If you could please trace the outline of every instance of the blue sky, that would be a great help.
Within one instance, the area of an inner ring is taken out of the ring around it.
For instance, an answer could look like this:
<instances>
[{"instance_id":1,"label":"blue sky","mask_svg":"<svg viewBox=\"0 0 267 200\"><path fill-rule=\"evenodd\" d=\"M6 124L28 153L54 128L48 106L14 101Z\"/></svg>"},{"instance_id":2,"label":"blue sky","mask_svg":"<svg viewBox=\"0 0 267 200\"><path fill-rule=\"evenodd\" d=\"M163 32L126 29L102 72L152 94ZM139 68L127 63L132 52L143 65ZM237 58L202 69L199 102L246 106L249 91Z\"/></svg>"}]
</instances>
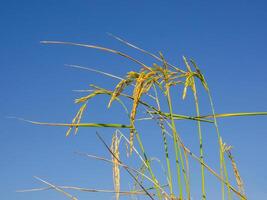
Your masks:
<instances>
[{"instance_id":1,"label":"blue sky","mask_svg":"<svg viewBox=\"0 0 267 200\"><path fill-rule=\"evenodd\" d=\"M112 188L112 175L110 166L106 164L75 155L75 151L95 153L99 155L109 156L95 136L96 129L83 130L75 137L66 138L64 128L34 126L26 123L6 118L12 116L41 121L58 122L70 122L78 108L73 102L74 98L81 95L72 91L74 89L87 89L89 84L93 83L113 89L117 81L88 72L69 68L63 64L75 64L88 66L122 76L129 70L138 70L139 66L113 55L89 49L75 47L39 44L40 40L59 40L95 44L122 50L148 63L153 63L151 59L131 49L127 48L107 35L108 32L118 35L152 52L162 51L170 62L182 66L182 54L192 58L198 62L207 78L213 95L217 112L238 112L267 111L266 74L267 36L267 3L263 1L144 1L92 1L37 1L3 1L0 10L0 70L0 86L1 90L0 107L0 152L1 157L0 174L1 179L0 184L1 198L14 200L35 199L66 199L61 194L51 191L32 193L16 193L14 190L44 186L32 177L37 176L57 184L74 185L95 188ZM267 146L267 117L249 117L218 120L225 142L234 145L234 155L239 165L240 171L245 183L245 189L249 199L266 199L267 160L266 156ZM116 105L109 110L106 109L108 99L99 98L90 102L86 116L88 121L99 122L114 122L125 121L125 115L116 111ZM161 140L152 134L153 126L144 126L144 135L149 153L153 155L162 152L152 148ZM216 141L215 134L207 128L204 136L207 140L206 151L211 153ZM207 186L209 199L216 199L220 188L212 188L216 181L210 178ZM81 194L79 198L112 199L112 195ZM108 142L113 130L100 130ZM203 115L210 112L204 101L206 97L203 95ZM211 154L208 160L214 168L218 167L214 162L215 155ZM195 136L191 135L184 135L185 139L194 144ZM186 104L177 109L186 115ZM125 175L124 188L128 189L127 174ZM178 124L181 130L190 126ZM198 196L197 180L194 187Z\"/></svg>"}]
</instances>

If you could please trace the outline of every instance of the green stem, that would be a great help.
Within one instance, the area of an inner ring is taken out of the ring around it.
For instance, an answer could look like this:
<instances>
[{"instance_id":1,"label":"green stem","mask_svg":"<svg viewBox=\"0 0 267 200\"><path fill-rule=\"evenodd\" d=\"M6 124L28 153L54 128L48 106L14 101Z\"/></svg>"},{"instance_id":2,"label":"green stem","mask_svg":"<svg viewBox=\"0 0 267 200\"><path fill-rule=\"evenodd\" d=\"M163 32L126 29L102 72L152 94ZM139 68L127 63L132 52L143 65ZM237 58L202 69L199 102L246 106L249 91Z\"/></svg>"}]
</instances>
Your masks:
<instances>
[{"instance_id":1,"label":"green stem","mask_svg":"<svg viewBox=\"0 0 267 200\"><path fill-rule=\"evenodd\" d=\"M183 199L183 192L181 180L180 167L179 158L179 154L180 148L177 142L177 133L175 123L173 117L173 112L171 99L170 94L169 88L170 87L166 86L166 91L168 104L170 115L172 128L173 138L175 154L176 160L177 176L179 191L179 198L182 199Z\"/></svg>"},{"instance_id":2,"label":"green stem","mask_svg":"<svg viewBox=\"0 0 267 200\"><path fill-rule=\"evenodd\" d=\"M220 176L224 178L224 175L222 170L223 166L223 153L221 149L222 149L221 146L221 141L220 143L220 148L219 146L220 150L219 154L220 156ZM225 200L225 191L224 188L225 190L224 186L225 187L223 183L222 182L221 187L222 200Z\"/></svg>"},{"instance_id":3,"label":"green stem","mask_svg":"<svg viewBox=\"0 0 267 200\"><path fill-rule=\"evenodd\" d=\"M141 139L140 136L136 130L135 129L135 134L141 150L143 154L146 164L148 168L148 170L151 176L153 181L158 184L154 184L154 186L156 189L158 198L161 199L162 199L162 195L159 187L158 186L159 184L153 172L151 167L150 162L145 152L145 150Z\"/></svg>"},{"instance_id":4,"label":"green stem","mask_svg":"<svg viewBox=\"0 0 267 200\"><path fill-rule=\"evenodd\" d=\"M225 161L224 157L224 153L223 155L223 164L224 172L227 184L227 186L228 192L227 190L228 196L228 200L232 200L232 195L231 190L229 186L229 178L227 170Z\"/></svg>"},{"instance_id":5,"label":"green stem","mask_svg":"<svg viewBox=\"0 0 267 200\"><path fill-rule=\"evenodd\" d=\"M254 116L267 115L267 112L243 112L239 113L231 113L215 114L215 113L212 115L207 115L198 117L201 119L204 118L215 118L213 117L218 118L233 117L249 116Z\"/></svg>"},{"instance_id":6,"label":"green stem","mask_svg":"<svg viewBox=\"0 0 267 200\"><path fill-rule=\"evenodd\" d=\"M180 160L181 160L182 170L185 182L186 187L186 191L188 199L189 200L190 200L190 190L189 181L189 177L187 177L187 173L186 172L184 163L182 153L180 149L181 148L178 148ZM179 141L180 141L177 137L177 140L179 144L179 146L183 147L182 146ZM186 160L186 156L187 156L185 152L184 153L185 158ZM178 135L177 136L178 138Z\"/></svg>"},{"instance_id":7,"label":"green stem","mask_svg":"<svg viewBox=\"0 0 267 200\"><path fill-rule=\"evenodd\" d=\"M168 146L167 142L166 133L164 130L164 127L162 127L162 133L164 145L165 156L166 160L167 169L168 175L168 179L169 187L171 195L175 194L173 192L173 185L172 176L170 162L169 157ZM160 126L164 124L160 122L161 124Z\"/></svg>"},{"instance_id":8,"label":"green stem","mask_svg":"<svg viewBox=\"0 0 267 200\"><path fill-rule=\"evenodd\" d=\"M171 168L169 156L168 144L166 136L166 131L162 118L160 118L159 123L159 125L162 131L162 135L164 144L164 148L166 163L167 167L168 179L168 183L170 191L170 196L174 195L173 190L173 184ZM155 98L159 112L161 109L160 104L158 96L157 90L154 84L153 83L153 87L155 94Z\"/></svg>"},{"instance_id":9,"label":"green stem","mask_svg":"<svg viewBox=\"0 0 267 200\"><path fill-rule=\"evenodd\" d=\"M197 121L198 131L199 138L200 152L200 158L201 162L204 162L203 144L201 125L201 122L199 121ZM206 199L205 182L204 166L202 164L201 167L201 174L202 190L202 199L204 200ZM194 93L194 97L196 110L197 116L198 118L200 115L198 100L197 93L196 89L195 82L193 83L194 85L195 90Z\"/></svg>"},{"instance_id":10,"label":"green stem","mask_svg":"<svg viewBox=\"0 0 267 200\"><path fill-rule=\"evenodd\" d=\"M215 111L213 100L211 96L211 94L209 89L209 87L207 91L209 99L212 111L213 116L214 124L216 130L219 146L219 152L220 156L223 155L222 147L220 143L220 138L221 138L219 130L217 121ZM220 159L220 176L223 177L224 177L223 164L222 159ZM221 182L222 198L222 200L224 200L224 184L225 183ZM227 180L227 184L229 184L228 182ZM208 88L208 85L207 86Z\"/></svg>"}]
</instances>

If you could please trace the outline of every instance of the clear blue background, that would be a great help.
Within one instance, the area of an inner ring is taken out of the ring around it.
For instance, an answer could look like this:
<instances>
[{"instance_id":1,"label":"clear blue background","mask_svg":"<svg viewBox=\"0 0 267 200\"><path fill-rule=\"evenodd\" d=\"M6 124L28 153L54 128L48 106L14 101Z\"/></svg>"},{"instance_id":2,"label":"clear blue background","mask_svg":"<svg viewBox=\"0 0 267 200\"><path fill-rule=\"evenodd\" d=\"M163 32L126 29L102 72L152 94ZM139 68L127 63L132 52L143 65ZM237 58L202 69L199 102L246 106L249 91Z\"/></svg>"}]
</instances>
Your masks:
<instances>
[{"instance_id":1,"label":"clear blue background","mask_svg":"<svg viewBox=\"0 0 267 200\"><path fill-rule=\"evenodd\" d=\"M131 49L126 48L105 33L110 32L120 36L152 52L162 51L169 61L182 66L181 56L186 55L193 58L199 63L209 82L213 95L217 112L267 111L266 75L267 41L267 5L266 1L191 1L107 1L101 0L81 1L26 1L2 0L0 11L0 87L1 91L0 106L0 154L1 158L0 169L0 187L1 199L19 200L41 199L66 199L61 194L51 191L32 193L15 193L15 190L20 189L45 186L32 177L35 175L57 184L73 185L94 188L112 189L112 175L110 165L75 155L74 151L90 152L110 157L95 136L95 129L83 130L75 137L65 138L65 128L35 126L5 117L12 116L41 121L58 122L69 122L79 107L73 104L73 99L81 95L71 91L75 89L87 89L89 84L93 83L113 89L116 81L91 73L65 67L64 64L78 64L96 68L122 76L129 70L138 70L139 66L113 55L93 50L74 47L40 44L39 40L57 40L96 44L123 50L148 63L153 62L145 56ZM247 118L223 119L219 121L222 133L226 142L234 146L234 154L244 181L248 199L267 200L267 156L267 117L248 117ZM86 119L91 122L127 122L122 112L114 112L119 107L115 104L109 111L105 110L108 100L98 98L89 103ZM212 155L206 160L217 170L218 165L212 152L216 139L214 132L206 131L204 137L209 142L205 142L207 154ZM161 140L154 135L153 129L146 126L144 137L150 155L163 153L161 149L156 151L153 144ZM209 199L219 199L220 186L211 177L207 183ZM80 194L81 199L113 199L112 195ZM197 145L196 132L189 132L184 138ZM99 130L108 142L113 130ZM199 199L199 182L195 181L193 188L196 194L195 199ZM127 174L125 179L123 189L129 189ZM207 114L211 111L205 105L202 114ZM181 104L181 113L187 112Z\"/></svg>"}]
</instances>

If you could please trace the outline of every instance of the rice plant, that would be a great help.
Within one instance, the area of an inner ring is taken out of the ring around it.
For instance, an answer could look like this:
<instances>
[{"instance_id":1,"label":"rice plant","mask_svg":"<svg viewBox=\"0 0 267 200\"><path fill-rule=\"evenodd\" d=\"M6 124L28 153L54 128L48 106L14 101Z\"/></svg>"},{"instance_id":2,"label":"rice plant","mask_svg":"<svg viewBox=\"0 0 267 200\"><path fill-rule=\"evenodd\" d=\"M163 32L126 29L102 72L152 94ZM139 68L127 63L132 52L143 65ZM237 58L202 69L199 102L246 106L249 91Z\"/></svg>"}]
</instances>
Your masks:
<instances>
[{"instance_id":1,"label":"rice plant","mask_svg":"<svg viewBox=\"0 0 267 200\"><path fill-rule=\"evenodd\" d=\"M53 189L71 199L78 199L64 190L77 190L83 192L96 192L111 193L115 195L116 200L122 195L127 195L131 198L142 195L146 198L163 200L210 199L206 189L213 186L206 184L207 174L215 177L221 184L221 196L216 199L229 200L236 198L243 200L247 199L244 188L244 183L238 170L236 161L233 155L231 146L225 144L219 129L217 118L263 115L267 115L267 112L237 113L231 113L217 114L215 110L210 89L205 77L194 60L183 57L183 67L177 67L167 61L161 52L157 55L140 48L116 36L110 35L125 45L155 59L154 63L146 64L123 52L100 46L57 41L42 41L43 44L69 45L95 49L121 56L139 65L139 70L129 72L123 77L98 70L77 65L67 65L70 67L77 68L100 74L118 81L116 87L112 90L93 85L85 90L86 94L75 99L75 103L81 105L79 109L70 123L50 123L24 120L33 124L55 126L67 126L66 137L72 133L76 135L79 129L92 127L111 128L109 133L114 135L110 144L97 132L97 136L103 144L103 149L110 153L111 159L90 154L77 153L90 158L107 162L112 165L114 189L100 189L84 188L73 186L64 186L56 185L37 177L35 177L48 187L24 190L19 192ZM109 96L108 108L116 101L121 104L128 118L128 124L100 123L82 122L84 114L91 99L102 95ZM141 120L144 124L146 120L154 121L160 131L153 134L161 134L162 143L157 145L162 147L164 160L160 162L164 170L162 174L156 173L151 161L156 159L147 152L142 137L146 133L136 126ZM211 167L206 161L207 154L203 142L203 125L214 125L214 130L217 134L218 164L219 172ZM196 133L188 133L199 139L199 152L192 152L187 144L185 144L181 135L177 121L192 121L192 126L196 126ZM173 99L176 94L180 90L181 98L185 101L189 98L193 98L195 115L188 115L176 113L180 105ZM196 172L191 172L190 165L193 161L199 165L201 196L192 196L191 182ZM199 87L203 87L209 101L211 114L202 116L199 101ZM120 173L123 168L133 180L133 189L129 191L121 191L121 181L122 177ZM126 154L130 157L135 157L138 168L129 165L121 158L120 154ZM128 151L122 151L121 144L127 144ZM230 182L229 176L235 177L236 182ZM138 113L145 113L144 117L138 119ZM130 107L124 103L130 102ZM163 178L167 182L161 182ZM231 172L228 167L232 166Z\"/></svg>"}]
</instances>

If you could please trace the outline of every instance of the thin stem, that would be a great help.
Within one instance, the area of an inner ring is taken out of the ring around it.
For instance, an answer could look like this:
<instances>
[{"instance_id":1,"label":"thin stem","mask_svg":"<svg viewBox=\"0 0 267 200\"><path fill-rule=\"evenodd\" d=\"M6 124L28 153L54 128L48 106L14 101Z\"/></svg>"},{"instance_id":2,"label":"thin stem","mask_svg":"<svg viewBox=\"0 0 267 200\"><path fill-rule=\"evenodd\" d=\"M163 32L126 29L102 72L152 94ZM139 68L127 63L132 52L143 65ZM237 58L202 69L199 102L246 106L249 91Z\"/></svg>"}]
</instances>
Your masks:
<instances>
[{"instance_id":1,"label":"thin stem","mask_svg":"<svg viewBox=\"0 0 267 200\"><path fill-rule=\"evenodd\" d=\"M227 183L227 187L228 191L227 190L228 196L228 200L232 200L232 196L231 191L229 185L229 178L227 170L225 161L224 156L223 154L223 165L225 177Z\"/></svg>"},{"instance_id":2,"label":"thin stem","mask_svg":"<svg viewBox=\"0 0 267 200\"><path fill-rule=\"evenodd\" d=\"M161 61L165 61L167 65L175 70L180 72L183 73L184 73L184 71L167 62L163 59L159 57L154 54L147 51L139 47L136 47L138 46L132 44L127 41L126 41L121 38L110 33L108 33L110 36L123 43L128 46L138 50L145 54L146 54L152 57L157 60L163 62Z\"/></svg>"},{"instance_id":3,"label":"thin stem","mask_svg":"<svg viewBox=\"0 0 267 200\"><path fill-rule=\"evenodd\" d=\"M209 89L208 84L207 86L208 90L207 91L209 99L210 104L212 111L214 124L217 135L219 146L219 154L223 156L223 155L222 144L221 146L220 141L221 136L220 134L218 125L216 117L214 105L210 90ZM220 159L220 174L223 178L224 174L223 165L222 159ZM222 182L221 186L222 194L222 200L224 200L224 185ZM227 185L229 185L228 181L227 180Z\"/></svg>"},{"instance_id":4,"label":"thin stem","mask_svg":"<svg viewBox=\"0 0 267 200\"><path fill-rule=\"evenodd\" d=\"M168 105L170 114L171 122L173 137L174 146L175 154L176 164L177 178L179 190L179 198L182 199L183 199L183 191L182 187L180 170L179 155L180 148L179 145L177 143L177 135L176 126L173 117L173 111L171 99L170 94L169 87L170 86L166 85L166 90Z\"/></svg>"},{"instance_id":5,"label":"thin stem","mask_svg":"<svg viewBox=\"0 0 267 200\"><path fill-rule=\"evenodd\" d=\"M201 122L199 121L197 121L198 131L199 138L200 152L200 158L203 163L204 161L203 144L202 132L201 127ZM204 166L202 164L201 167L201 174L202 190L202 199L204 200L206 199L205 182ZM193 82L195 88L194 95L195 105L196 109L197 117L200 116L199 106L198 101L197 93L195 83L193 80L194 84Z\"/></svg>"},{"instance_id":6,"label":"thin stem","mask_svg":"<svg viewBox=\"0 0 267 200\"><path fill-rule=\"evenodd\" d=\"M135 135L137 139L139 145L144 157L146 164L148 168L148 170L151 176L153 181L158 184L154 184L154 185L156 189L158 198L161 199L162 199L162 196L158 186L159 184L152 170L151 166L150 161L147 156L145 150L141 139L140 136L136 130L135 131Z\"/></svg>"},{"instance_id":7,"label":"thin stem","mask_svg":"<svg viewBox=\"0 0 267 200\"><path fill-rule=\"evenodd\" d=\"M170 188L171 197L174 193L173 192L173 184L171 168L169 156L168 144L166 136L166 131L162 118L160 118L159 121L159 125L161 129L163 139L164 147L165 156L167 168L168 176L169 190ZM159 99L158 97L157 90L154 84L153 87L155 93L156 101L158 109L159 110L161 110L160 105Z\"/></svg>"}]
</instances>

